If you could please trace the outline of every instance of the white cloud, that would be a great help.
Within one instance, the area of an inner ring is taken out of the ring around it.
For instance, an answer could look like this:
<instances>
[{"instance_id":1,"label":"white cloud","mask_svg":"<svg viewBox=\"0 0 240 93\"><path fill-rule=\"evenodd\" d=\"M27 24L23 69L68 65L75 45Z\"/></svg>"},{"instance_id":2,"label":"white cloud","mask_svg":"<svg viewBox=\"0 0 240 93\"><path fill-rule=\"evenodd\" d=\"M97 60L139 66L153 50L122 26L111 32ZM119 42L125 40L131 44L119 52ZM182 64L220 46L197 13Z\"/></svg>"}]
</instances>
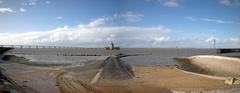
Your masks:
<instances>
[{"instance_id":1,"label":"white cloud","mask_svg":"<svg viewBox=\"0 0 240 93\"><path fill-rule=\"evenodd\" d=\"M205 42L210 43L212 43L217 40L215 37L210 37L206 39Z\"/></svg>"},{"instance_id":2,"label":"white cloud","mask_svg":"<svg viewBox=\"0 0 240 93\"><path fill-rule=\"evenodd\" d=\"M118 18L122 19L120 18L122 18L129 22L137 22L141 20L143 20L141 19L145 16L141 14L137 14L131 11L126 11L128 12L118 14L114 14L113 19Z\"/></svg>"},{"instance_id":3,"label":"white cloud","mask_svg":"<svg viewBox=\"0 0 240 93\"><path fill-rule=\"evenodd\" d=\"M231 38L225 39L224 42L230 42L240 45L240 38L238 38L234 37L236 38L232 37Z\"/></svg>"},{"instance_id":4,"label":"white cloud","mask_svg":"<svg viewBox=\"0 0 240 93\"><path fill-rule=\"evenodd\" d=\"M227 44L227 47L231 47L238 48L240 47L240 38L238 37L229 37L231 38L224 39L223 42L226 46Z\"/></svg>"},{"instance_id":5,"label":"white cloud","mask_svg":"<svg viewBox=\"0 0 240 93\"><path fill-rule=\"evenodd\" d=\"M143 1L150 2L154 2L158 3L162 6L169 7L177 7L181 6L181 2L185 1L183 0L145 0Z\"/></svg>"},{"instance_id":6,"label":"white cloud","mask_svg":"<svg viewBox=\"0 0 240 93\"><path fill-rule=\"evenodd\" d=\"M20 8L19 11L22 12L26 12L27 10L23 8Z\"/></svg>"},{"instance_id":7,"label":"white cloud","mask_svg":"<svg viewBox=\"0 0 240 93\"><path fill-rule=\"evenodd\" d=\"M64 18L61 16L59 16L54 19L58 20L62 20Z\"/></svg>"},{"instance_id":8,"label":"white cloud","mask_svg":"<svg viewBox=\"0 0 240 93\"><path fill-rule=\"evenodd\" d=\"M161 42L159 43L163 42L166 42L170 40L170 37L157 37L153 39L157 42Z\"/></svg>"},{"instance_id":9,"label":"white cloud","mask_svg":"<svg viewBox=\"0 0 240 93\"><path fill-rule=\"evenodd\" d=\"M213 48L213 40L215 39L217 43L218 41L217 45L218 43L219 45L221 40L219 38L211 36L212 37L190 37L192 38L187 37L183 37L179 39L171 40L169 41L173 47L175 45L177 47L182 48L180 47L187 48ZM224 45L224 43L220 43L223 45Z\"/></svg>"},{"instance_id":10,"label":"white cloud","mask_svg":"<svg viewBox=\"0 0 240 93\"><path fill-rule=\"evenodd\" d=\"M238 42L240 45L240 38L230 38L229 40L234 42Z\"/></svg>"},{"instance_id":11,"label":"white cloud","mask_svg":"<svg viewBox=\"0 0 240 93\"><path fill-rule=\"evenodd\" d=\"M197 19L190 16L186 16L188 17L185 17L185 19L192 21L197 21Z\"/></svg>"},{"instance_id":12,"label":"white cloud","mask_svg":"<svg viewBox=\"0 0 240 93\"><path fill-rule=\"evenodd\" d=\"M104 26L109 20L109 18L99 18L92 21L87 24L83 24L76 26L70 26L72 27L66 26L57 28L52 30L44 31L27 32L17 33L12 32L0 33L0 43L10 45L14 44L19 45L43 45L66 46L70 46L93 47L103 47L111 41L122 47L165 47L200 47L213 48L213 40L215 39L217 43L217 48L218 46L227 47L240 47L240 38L236 38L220 39L216 37L193 37L189 38L189 37L178 38L176 37L172 38L168 35L172 30L168 28L161 26L148 27L128 26Z\"/></svg>"},{"instance_id":13,"label":"white cloud","mask_svg":"<svg viewBox=\"0 0 240 93\"><path fill-rule=\"evenodd\" d=\"M0 43L9 45L13 44L20 45L49 45L70 46L93 47L103 47L111 41L121 46L126 47L151 47L149 46L156 47L176 47L174 46L183 47L212 47L212 42L215 38L219 46L220 45L231 45L234 47L240 47L240 38L233 38L227 39L223 41L215 37L201 37L197 38L193 37L190 38L180 39L176 37L172 38L168 35L172 30L169 28L161 26L146 27L132 26L105 26L109 21L113 21L119 17L126 18L121 15L128 13L124 13L109 17L105 17L96 19L86 24L81 24L77 26L69 26L59 27L55 29L46 31L40 31L28 32L16 33L12 32L0 33Z\"/></svg>"},{"instance_id":14,"label":"white cloud","mask_svg":"<svg viewBox=\"0 0 240 93\"><path fill-rule=\"evenodd\" d=\"M107 20L106 18L101 18L97 19L91 22L86 26L90 27L96 27L102 25L104 25Z\"/></svg>"},{"instance_id":15,"label":"white cloud","mask_svg":"<svg viewBox=\"0 0 240 93\"><path fill-rule=\"evenodd\" d=\"M164 4L161 5L168 7L179 7L180 6L179 1L180 0L168 0L162 3Z\"/></svg>"},{"instance_id":16,"label":"white cloud","mask_svg":"<svg viewBox=\"0 0 240 93\"><path fill-rule=\"evenodd\" d=\"M15 13L15 11L13 9L9 8L0 8L0 13Z\"/></svg>"},{"instance_id":17,"label":"white cloud","mask_svg":"<svg viewBox=\"0 0 240 93\"><path fill-rule=\"evenodd\" d=\"M51 4L51 2L49 1L45 1L46 4Z\"/></svg>"},{"instance_id":18,"label":"white cloud","mask_svg":"<svg viewBox=\"0 0 240 93\"><path fill-rule=\"evenodd\" d=\"M37 1L39 0L27 0L25 4L24 2L24 5L31 5L29 6L37 5Z\"/></svg>"},{"instance_id":19,"label":"white cloud","mask_svg":"<svg viewBox=\"0 0 240 93\"><path fill-rule=\"evenodd\" d=\"M225 38L220 39L220 38L215 37L211 36L213 37L209 37L205 39L205 43L207 46L207 44L211 47L212 46L213 48L213 43L215 39L216 47L219 48L239 48L240 46L240 38L238 37L230 37L223 39ZM204 44L203 42L202 44Z\"/></svg>"},{"instance_id":20,"label":"white cloud","mask_svg":"<svg viewBox=\"0 0 240 93\"><path fill-rule=\"evenodd\" d=\"M104 46L110 41L118 42L119 44L127 46L146 46L146 44L150 44L151 43L156 42L160 43L169 39L163 35L167 33L171 30L170 29L165 27L160 26L154 27L141 27L125 26L121 26L111 27L99 26L104 24L106 19L102 18L100 18L93 21L88 24L83 24L79 26L75 27L71 27L65 26L62 28L58 28L54 30L47 31L41 32L34 32L12 33L0 33L0 40L1 44L28 44L49 45L63 45L80 46L84 46L89 47L93 46L102 47Z\"/></svg>"},{"instance_id":21,"label":"white cloud","mask_svg":"<svg viewBox=\"0 0 240 93\"><path fill-rule=\"evenodd\" d=\"M232 21L227 21L219 19L207 18L200 18L202 19L195 18L191 16L188 16L183 18L191 21L196 21L200 20L206 22L210 22L220 24L232 24L236 22Z\"/></svg>"},{"instance_id":22,"label":"white cloud","mask_svg":"<svg viewBox=\"0 0 240 93\"><path fill-rule=\"evenodd\" d=\"M99 18L95 20L94 20L88 24L84 25L86 24L82 24L78 25L78 27L83 28L94 28L105 24L109 19L107 18Z\"/></svg>"},{"instance_id":23,"label":"white cloud","mask_svg":"<svg viewBox=\"0 0 240 93\"><path fill-rule=\"evenodd\" d=\"M235 5L233 6L240 5L240 0L219 0L219 3L226 6L232 6Z\"/></svg>"},{"instance_id":24,"label":"white cloud","mask_svg":"<svg viewBox=\"0 0 240 93\"><path fill-rule=\"evenodd\" d=\"M219 0L219 3L227 6L231 5L231 1L229 0Z\"/></svg>"},{"instance_id":25,"label":"white cloud","mask_svg":"<svg viewBox=\"0 0 240 93\"><path fill-rule=\"evenodd\" d=\"M231 21L226 21L218 19L204 18L202 18L202 21L209 22L211 22L221 24L230 23L234 23Z\"/></svg>"}]
</instances>

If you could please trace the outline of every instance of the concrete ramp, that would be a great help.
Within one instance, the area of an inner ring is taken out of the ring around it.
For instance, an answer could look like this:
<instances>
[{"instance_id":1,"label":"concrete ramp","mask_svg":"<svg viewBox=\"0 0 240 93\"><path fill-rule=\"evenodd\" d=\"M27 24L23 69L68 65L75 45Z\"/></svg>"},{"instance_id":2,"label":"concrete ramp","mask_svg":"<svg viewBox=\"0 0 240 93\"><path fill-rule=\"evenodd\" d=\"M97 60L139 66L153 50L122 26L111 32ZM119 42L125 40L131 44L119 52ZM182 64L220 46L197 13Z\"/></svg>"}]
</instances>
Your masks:
<instances>
[{"instance_id":1,"label":"concrete ramp","mask_svg":"<svg viewBox=\"0 0 240 93\"><path fill-rule=\"evenodd\" d=\"M131 79L134 75L133 70L132 72L132 67L130 65L123 61L118 58L120 57L115 56L111 56L107 58L104 62L103 69L102 71L101 78L106 79L115 79L119 80L120 78L120 80L125 79Z\"/></svg>"},{"instance_id":2,"label":"concrete ramp","mask_svg":"<svg viewBox=\"0 0 240 93\"><path fill-rule=\"evenodd\" d=\"M216 76L225 77L240 77L240 60L239 58L225 57L220 56L206 55L198 55L200 56L183 57L179 57L173 58L177 61L176 62L180 69L187 71L203 74Z\"/></svg>"}]
</instances>

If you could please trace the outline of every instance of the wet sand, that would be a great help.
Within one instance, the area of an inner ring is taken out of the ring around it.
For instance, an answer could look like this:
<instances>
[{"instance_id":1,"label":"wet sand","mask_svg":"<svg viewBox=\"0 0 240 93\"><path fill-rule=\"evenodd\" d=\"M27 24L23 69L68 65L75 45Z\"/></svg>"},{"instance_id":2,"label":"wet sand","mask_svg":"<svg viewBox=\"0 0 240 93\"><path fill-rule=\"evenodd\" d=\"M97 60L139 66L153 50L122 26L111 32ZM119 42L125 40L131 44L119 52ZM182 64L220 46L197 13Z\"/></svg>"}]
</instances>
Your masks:
<instances>
[{"instance_id":1,"label":"wet sand","mask_svg":"<svg viewBox=\"0 0 240 93\"><path fill-rule=\"evenodd\" d=\"M172 67L133 67L133 70L136 76L132 79L126 80L103 80L94 84L90 84L88 79L90 79L93 77L88 73L92 73L92 71L85 71L85 77L89 74L89 78L81 78L82 73L76 73L76 67L44 67L27 66L22 64L11 63L7 64L1 64L0 67L5 69L9 73L9 77L11 78L28 91L28 93L85 93L89 92L78 92L81 91L76 89L84 88L82 83L90 86L97 89L95 91L100 91L100 93L155 93L161 91L166 91L164 93L170 92L170 89L177 90L200 90L204 89L204 90L220 88L228 86L229 85L224 84L224 81L211 79L184 73Z\"/></svg>"},{"instance_id":2,"label":"wet sand","mask_svg":"<svg viewBox=\"0 0 240 93\"><path fill-rule=\"evenodd\" d=\"M0 66L2 68L7 72L9 77L13 79L19 85L23 87L28 93L189 93L189 91L199 91L197 93L211 93L209 92L200 92L203 91L207 91L223 89L228 88L233 86L225 84L223 80L219 80L213 79L187 73L180 71L174 67L173 58L175 56L188 56L202 54L215 54L215 50L209 49L142 49L122 49L119 51L107 51L103 49L15 49L8 53L11 54L16 55L27 58L29 62L37 63L41 64L66 63L66 62L71 64L67 65L54 65L56 66L48 65L43 66L35 65L31 65L24 63L13 62L9 63L2 63ZM119 53L130 54L144 54L140 56L132 56L126 57L121 59L132 65L133 65L132 70L134 74L134 77L130 79L119 80L113 79L102 79L101 77L93 83L91 82L102 69L101 62L106 59L106 57L110 55L115 55ZM78 56L80 55L98 55L96 56ZM219 93L225 93L224 91Z\"/></svg>"}]
</instances>

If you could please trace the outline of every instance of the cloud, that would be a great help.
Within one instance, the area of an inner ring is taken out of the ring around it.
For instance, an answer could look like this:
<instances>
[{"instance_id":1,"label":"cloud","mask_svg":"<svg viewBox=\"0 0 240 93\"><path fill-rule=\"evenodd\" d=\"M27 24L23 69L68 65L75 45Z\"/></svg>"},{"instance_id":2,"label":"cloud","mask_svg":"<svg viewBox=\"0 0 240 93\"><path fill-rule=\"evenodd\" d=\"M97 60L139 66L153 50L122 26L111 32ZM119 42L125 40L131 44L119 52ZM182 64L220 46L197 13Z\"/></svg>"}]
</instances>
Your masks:
<instances>
[{"instance_id":1,"label":"cloud","mask_svg":"<svg viewBox=\"0 0 240 93\"><path fill-rule=\"evenodd\" d=\"M61 16L59 16L54 19L58 20L62 20L64 18Z\"/></svg>"},{"instance_id":2,"label":"cloud","mask_svg":"<svg viewBox=\"0 0 240 93\"><path fill-rule=\"evenodd\" d=\"M100 18L98 19L97 19L91 22L86 26L89 27L96 27L102 25L104 25L105 24L107 19L105 18Z\"/></svg>"},{"instance_id":3,"label":"cloud","mask_svg":"<svg viewBox=\"0 0 240 93\"><path fill-rule=\"evenodd\" d=\"M233 21L227 21L219 19L207 18L200 18L202 19L198 18L200 19L196 18L195 18L191 16L188 16L183 18L191 21L196 21L201 20L201 21L214 23L221 24L232 24L235 22Z\"/></svg>"},{"instance_id":4,"label":"cloud","mask_svg":"<svg viewBox=\"0 0 240 93\"><path fill-rule=\"evenodd\" d=\"M207 38L205 41L205 42L210 43L212 43L218 39L216 38L212 36L212 37Z\"/></svg>"},{"instance_id":5,"label":"cloud","mask_svg":"<svg viewBox=\"0 0 240 93\"><path fill-rule=\"evenodd\" d=\"M159 43L164 42L168 42L170 39L170 37L157 37L153 39L155 40L154 41L158 42Z\"/></svg>"},{"instance_id":6,"label":"cloud","mask_svg":"<svg viewBox=\"0 0 240 93\"><path fill-rule=\"evenodd\" d=\"M235 5L233 6L240 5L240 0L219 0L219 3L226 6L232 6Z\"/></svg>"},{"instance_id":7,"label":"cloud","mask_svg":"<svg viewBox=\"0 0 240 93\"><path fill-rule=\"evenodd\" d=\"M37 0L29 0L28 5L36 5L37 4Z\"/></svg>"},{"instance_id":8,"label":"cloud","mask_svg":"<svg viewBox=\"0 0 240 93\"><path fill-rule=\"evenodd\" d=\"M46 4L51 4L51 2L49 1L45 1Z\"/></svg>"},{"instance_id":9,"label":"cloud","mask_svg":"<svg viewBox=\"0 0 240 93\"><path fill-rule=\"evenodd\" d=\"M145 16L141 14L137 14L131 11L126 11L128 12L117 14L119 13L114 14L113 19L124 19L128 22L137 22L141 20L143 20L141 19Z\"/></svg>"},{"instance_id":10,"label":"cloud","mask_svg":"<svg viewBox=\"0 0 240 93\"><path fill-rule=\"evenodd\" d=\"M163 36L170 31L172 31L170 29L162 26L150 27L146 27L124 26L116 26L112 27L100 26L104 24L105 24L106 19L102 18L99 18L87 24L83 24L79 26L71 27L66 26L52 30L47 31L33 32L11 33L0 33L0 40L1 44L22 44L29 45L27 44L34 45L65 45L74 46L95 47L102 47L106 45L109 41L113 41L118 43L124 46L147 46L147 44L156 43L160 43L169 40L169 37L167 37Z\"/></svg>"},{"instance_id":11,"label":"cloud","mask_svg":"<svg viewBox=\"0 0 240 93\"><path fill-rule=\"evenodd\" d=\"M186 16L188 17L185 17L185 19L192 21L197 21L197 19L190 16Z\"/></svg>"},{"instance_id":12,"label":"cloud","mask_svg":"<svg viewBox=\"0 0 240 93\"><path fill-rule=\"evenodd\" d=\"M19 11L22 12L26 12L27 10L23 8L20 8Z\"/></svg>"},{"instance_id":13,"label":"cloud","mask_svg":"<svg viewBox=\"0 0 240 93\"><path fill-rule=\"evenodd\" d=\"M216 39L218 45L226 46L233 45L228 47L240 47L240 39L236 38L220 39L216 37L183 37L179 36L175 37L172 37L168 34L174 31L170 28L162 26L143 27L139 26L106 26L110 21L114 21L116 19L123 18L127 20L124 15L129 15L125 12L123 13L119 13L115 15L108 17L104 17L93 20L88 23L81 24L74 26L67 26L59 27L55 29L44 31L22 32L10 32L0 33L0 44L13 45L11 44L20 45L42 45L65 46L69 46L92 47L104 47L111 41L122 47L151 47L149 46L156 47L176 47L174 46L183 47L205 47L210 48L214 47L212 45L213 39ZM192 18L197 19L193 17L192 17ZM191 21L191 17L188 18L190 18Z\"/></svg>"},{"instance_id":14,"label":"cloud","mask_svg":"<svg viewBox=\"0 0 240 93\"><path fill-rule=\"evenodd\" d=\"M13 9L9 8L0 8L0 13L15 13L15 11Z\"/></svg>"},{"instance_id":15,"label":"cloud","mask_svg":"<svg viewBox=\"0 0 240 93\"><path fill-rule=\"evenodd\" d=\"M27 5L32 6L37 5L38 0L26 0L25 4L24 2L23 5Z\"/></svg>"},{"instance_id":16,"label":"cloud","mask_svg":"<svg viewBox=\"0 0 240 93\"><path fill-rule=\"evenodd\" d=\"M231 4L230 0L219 0L219 3L227 6L231 5Z\"/></svg>"},{"instance_id":17,"label":"cloud","mask_svg":"<svg viewBox=\"0 0 240 93\"><path fill-rule=\"evenodd\" d=\"M205 39L205 44L210 44L208 45L213 46L213 43L215 39L216 47L221 48L239 48L240 46L240 38L238 37L230 37L223 39L225 38L219 39L221 38L213 37L213 36Z\"/></svg>"},{"instance_id":18,"label":"cloud","mask_svg":"<svg viewBox=\"0 0 240 93\"><path fill-rule=\"evenodd\" d=\"M240 45L240 38L229 38L228 40L234 44Z\"/></svg>"},{"instance_id":19,"label":"cloud","mask_svg":"<svg viewBox=\"0 0 240 93\"><path fill-rule=\"evenodd\" d=\"M230 41L234 42L238 42L240 45L240 38L229 38Z\"/></svg>"},{"instance_id":20,"label":"cloud","mask_svg":"<svg viewBox=\"0 0 240 93\"><path fill-rule=\"evenodd\" d=\"M222 43L224 43L224 44L228 46L226 47L230 47L239 48L240 46L240 38L238 37L229 37L231 38L224 39Z\"/></svg>"},{"instance_id":21,"label":"cloud","mask_svg":"<svg viewBox=\"0 0 240 93\"><path fill-rule=\"evenodd\" d=\"M146 2L154 2L158 3L162 6L167 7L172 7L172 8L176 7L180 7L181 6L181 2L185 1L183 0L143 0Z\"/></svg>"},{"instance_id":22,"label":"cloud","mask_svg":"<svg viewBox=\"0 0 240 93\"><path fill-rule=\"evenodd\" d=\"M78 27L83 28L93 28L98 27L105 24L109 19L107 18L99 18L93 21L88 24L84 25L86 24L82 24L78 25Z\"/></svg>"},{"instance_id":23,"label":"cloud","mask_svg":"<svg viewBox=\"0 0 240 93\"><path fill-rule=\"evenodd\" d=\"M240 38L232 37L231 38L225 39L224 42L229 42L240 45Z\"/></svg>"},{"instance_id":24,"label":"cloud","mask_svg":"<svg viewBox=\"0 0 240 93\"><path fill-rule=\"evenodd\" d=\"M165 3L164 1L162 5L168 7L179 7L180 6L179 1L180 0L166 0Z\"/></svg>"},{"instance_id":25,"label":"cloud","mask_svg":"<svg viewBox=\"0 0 240 93\"><path fill-rule=\"evenodd\" d=\"M172 29L162 26L145 27L133 26L106 26L106 25L110 19L105 17L106 18L98 18L86 24L82 24L75 26L69 26L59 27L55 29L46 31L21 32L10 32L0 33L0 44L13 45L11 44L20 45L41 45L64 46L68 46L91 47L104 47L111 41L122 47L151 47L149 46L156 47L178 47L183 48L190 47L204 48L202 47L209 48L213 48L213 41L215 38L217 47L219 46L224 47L240 47L240 38L233 38L235 37L224 39L220 39L216 37L210 36L212 37L191 37L175 38L177 37L171 38L168 34L172 32Z\"/></svg>"},{"instance_id":26,"label":"cloud","mask_svg":"<svg viewBox=\"0 0 240 93\"><path fill-rule=\"evenodd\" d=\"M216 48L239 48L240 46L240 38L238 37L221 38L212 36L208 37L204 37L203 36L199 37L194 37L188 38L190 37L185 37L177 38L177 40L175 36L175 38L171 38L164 40L166 41L159 44L153 45L156 46L163 45L164 43L164 46L167 45L170 47L188 48L213 48L214 46L214 41L215 39Z\"/></svg>"},{"instance_id":27,"label":"cloud","mask_svg":"<svg viewBox=\"0 0 240 93\"><path fill-rule=\"evenodd\" d=\"M233 23L232 21L226 21L218 19L204 18L202 18L202 21L216 23L220 24Z\"/></svg>"}]
</instances>

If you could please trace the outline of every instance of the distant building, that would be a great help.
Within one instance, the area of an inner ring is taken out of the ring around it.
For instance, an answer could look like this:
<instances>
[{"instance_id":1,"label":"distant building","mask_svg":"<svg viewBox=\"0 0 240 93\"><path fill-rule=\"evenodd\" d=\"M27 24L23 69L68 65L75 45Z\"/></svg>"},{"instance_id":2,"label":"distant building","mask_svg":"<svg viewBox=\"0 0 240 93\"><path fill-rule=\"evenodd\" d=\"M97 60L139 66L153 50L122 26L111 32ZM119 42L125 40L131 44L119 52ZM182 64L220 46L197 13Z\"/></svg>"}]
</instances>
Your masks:
<instances>
[{"instance_id":1,"label":"distant building","mask_svg":"<svg viewBox=\"0 0 240 93\"><path fill-rule=\"evenodd\" d=\"M113 45L115 44L111 42L108 47L105 47L106 50L120 50L120 48Z\"/></svg>"}]
</instances>

